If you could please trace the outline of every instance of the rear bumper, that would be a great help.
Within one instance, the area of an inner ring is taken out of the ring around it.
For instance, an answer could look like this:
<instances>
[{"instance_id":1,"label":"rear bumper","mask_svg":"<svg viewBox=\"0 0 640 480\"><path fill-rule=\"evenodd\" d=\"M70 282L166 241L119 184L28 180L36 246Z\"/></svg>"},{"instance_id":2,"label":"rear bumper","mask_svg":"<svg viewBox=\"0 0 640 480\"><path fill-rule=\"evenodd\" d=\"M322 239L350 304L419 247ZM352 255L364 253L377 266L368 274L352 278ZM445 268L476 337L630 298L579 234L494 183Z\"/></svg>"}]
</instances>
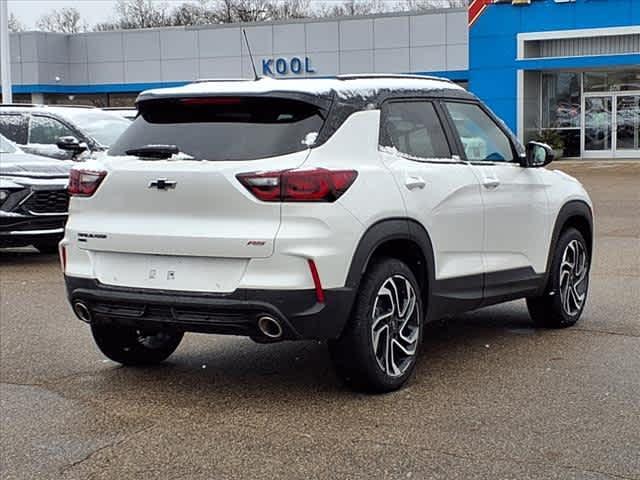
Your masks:
<instances>
[{"instance_id":1,"label":"rear bumper","mask_svg":"<svg viewBox=\"0 0 640 480\"><path fill-rule=\"evenodd\" d=\"M256 325L260 316L267 314L275 318L281 323L283 330L282 339L292 340L307 339L330 339L339 337L350 313L354 298L354 290L347 288L325 290L326 302L318 304L314 290L264 290L242 289L229 294L218 294L149 290L106 286L95 280L65 276L68 298L72 305L79 301L85 303L91 312L92 322L109 322L142 328L163 329L209 333L263 337Z\"/></svg>"}]
</instances>

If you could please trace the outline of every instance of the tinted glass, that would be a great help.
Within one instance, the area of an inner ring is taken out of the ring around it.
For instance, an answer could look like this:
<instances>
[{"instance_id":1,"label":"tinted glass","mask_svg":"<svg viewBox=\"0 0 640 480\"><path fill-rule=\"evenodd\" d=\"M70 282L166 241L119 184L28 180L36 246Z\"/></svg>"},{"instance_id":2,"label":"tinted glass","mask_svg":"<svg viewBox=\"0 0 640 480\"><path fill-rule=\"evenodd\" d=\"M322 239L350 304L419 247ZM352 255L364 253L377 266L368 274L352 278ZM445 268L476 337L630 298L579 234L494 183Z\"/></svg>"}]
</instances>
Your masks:
<instances>
[{"instance_id":1,"label":"tinted glass","mask_svg":"<svg viewBox=\"0 0 640 480\"><path fill-rule=\"evenodd\" d=\"M387 138L385 143L402 153L417 159L434 159L451 158L451 153L439 119L432 103L420 101L410 102L393 102L385 104L383 116L383 122Z\"/></svg>"},{"instance_id":2,"label":"tinted glass","mask_svg":"<svg viewBox=\"0 0 640 480\"><path fill-rule=\"evenodd\" d=\"M485 112L478 106L474 104L447 102L446 105L453 120L465 150L467 161L514 161L514 156L511 144L507 136Z\"/></svg>"},{"instance_id":3,"label":"tinted glass","mask_svg":"<svg viewBox=\"0 0 640 480\"><path fill-rule=\"evenodd\" d=\"M70 119L79 129L87 134L101 145L106 147L111 146L130 125L130 121L118 115L100 110L80 109L68 109L64 115Z\"/></svg>"},{"instance_id":4,"label":"tinted glass","mask_svg":"<svg viewBox=\"0 0 640 480\"><path fill-rule=\"evenodd\" d=\"M131 126L109 150L109 155L124 155L127 150L155 144L176 145L181 152L196 159L217 160L246 160L263 158L291 153L308 148L302 143L308 133L319 132L324 122L321 112L314 106L297 100L265 98L237 97L208 98L150 101L140 104L140 114Z\"/></svg>"},{"instance_id":5,"label":"tinted glass","mask_svg":"<svg viewBox=\"0 0 640 480\"><path fill-rule=\"evenodd\" d=\"M51 117L39 116L33 115L30 120L29 137L29 144L56 144L59 138L63 136L73 136L75 133L59 121Z\"/></svg>"},{"instance_id":6,"label":"tinted glass","mask_svg":"<svg viewBox=\"0 0 640 480\"><path fill-rule=\"evenodd\" d=\"M19 114L0 114L0 133L12 141L19 144L27 144L27 123L24 117Z\"/></svg>"}]
</instances>

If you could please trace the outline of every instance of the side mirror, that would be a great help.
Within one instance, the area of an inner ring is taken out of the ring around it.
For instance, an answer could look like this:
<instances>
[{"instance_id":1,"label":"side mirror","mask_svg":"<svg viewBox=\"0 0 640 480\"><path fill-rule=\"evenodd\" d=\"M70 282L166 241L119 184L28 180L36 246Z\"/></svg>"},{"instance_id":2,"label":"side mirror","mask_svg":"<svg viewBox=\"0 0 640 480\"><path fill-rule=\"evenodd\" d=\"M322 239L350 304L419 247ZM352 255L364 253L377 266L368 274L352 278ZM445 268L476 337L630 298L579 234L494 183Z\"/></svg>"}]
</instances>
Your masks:
<instances>
[{"instance_id":1,"label":"side mirror","mask_svg":"<svg viewBox=\"0 0 640 480\"><path fill-rule=\"evenodd\" d=\"M526 153L521 162L523 167L534 168L545 166L554 160L554 154L552 149L548 144L532 141L526 144Z\"/></svg>"},{"instance_id":2,"label":"side mirror","mask_svg":"<svg viewBox=\"0 0 640 480\"><path fill-rule=\"evenodd\" d=\"M56 144L59 149L72 152L74 155L78 155L78 154L87 150L89 148L85 142L81 142L76 138L72 136L64 136L59 138Z\"/></svg>"}]
</instances>

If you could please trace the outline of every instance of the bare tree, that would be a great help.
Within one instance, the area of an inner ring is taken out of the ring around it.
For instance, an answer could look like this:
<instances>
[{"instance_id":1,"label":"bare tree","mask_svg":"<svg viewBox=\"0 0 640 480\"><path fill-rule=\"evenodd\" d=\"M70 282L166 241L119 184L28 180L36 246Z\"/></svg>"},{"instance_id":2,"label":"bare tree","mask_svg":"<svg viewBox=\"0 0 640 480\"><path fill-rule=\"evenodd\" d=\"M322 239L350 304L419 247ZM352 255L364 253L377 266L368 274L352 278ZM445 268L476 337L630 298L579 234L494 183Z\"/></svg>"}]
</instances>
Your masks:
<instances>
[{"instance_id":1,"label":"bare tree","mask_svg":"<svg viewBox=\"0 0 640 480\"><path fill-rule=\"evenodd\" d=\"M307 18L314 15L311 6L311 0L285 0L283 1L272 1L268 6L270 20L279 20L292 19Z\"/></svg>"},{"instance_id":2,"label":"bare tree","mask_svg":"<svg viewBox=\"0 0 640 480\"><path fill-rule=\"evenodd\" d=\"M171 25L171 21L167 5L154 3L152 0L118 0L115 6L116 18L114 21L110 21L97 24L94 29L100 31L106 30L127 29L140 29L167 26Z\"/></svg>"},{"instance_id":3,"label":"bare tree","mask_svg":"<svg viewBox=\"0 0 640 480\"><path fill-rule=\"evenodd\" d=\"M87 25L81 18L80 12L76 8L70 7L66 7L57 10L53 10L50 12L41 16L36 24L37 28L44 31L66 33L79 33L87 30Z\"/></svg>"},{"instance_id":4,"label":"bare tree","mask_svg":"<svg viewBox=\"0 0 640 480\"><path fill-rule=\"evenodd\" d=\"M170 13L171 25L198 25L216 23L220 22L219 14L216 5L212 5L210 1L206 0L201 0L197 3L185 2L174 8Z\"/></svg>"},{"instance_id":5,"label":"bare tree","mask_svg":"<svg viewBox=\"0 0 640 480\"><path fill-rule=\"evenodd\" d=\"M12 13L9 13L8 24L8 28L10 32L20 32L25 30L25 28L21 21Z\"/></svg>"}]
</instances>

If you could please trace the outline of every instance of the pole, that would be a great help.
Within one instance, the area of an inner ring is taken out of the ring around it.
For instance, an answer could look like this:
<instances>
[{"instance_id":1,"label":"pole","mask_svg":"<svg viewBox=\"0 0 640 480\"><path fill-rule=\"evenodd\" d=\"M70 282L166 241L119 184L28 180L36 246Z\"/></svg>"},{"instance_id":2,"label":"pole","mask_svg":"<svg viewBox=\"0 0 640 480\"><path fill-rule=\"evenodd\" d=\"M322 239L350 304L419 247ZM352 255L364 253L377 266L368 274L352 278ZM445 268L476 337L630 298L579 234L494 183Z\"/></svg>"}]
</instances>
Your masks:
<instances>
[{"instance_id":1,"label":"pole","mask_svg":"<svg viewBox=\"0 0 640 480\"><path fill-rule=\"evenodd\" d=\"M8 0L0 0L0 67L2 90L2 101L6 104L12 103L11 67L10 58L10 46L8 26Z\"/></svg>"}]
</instances>

